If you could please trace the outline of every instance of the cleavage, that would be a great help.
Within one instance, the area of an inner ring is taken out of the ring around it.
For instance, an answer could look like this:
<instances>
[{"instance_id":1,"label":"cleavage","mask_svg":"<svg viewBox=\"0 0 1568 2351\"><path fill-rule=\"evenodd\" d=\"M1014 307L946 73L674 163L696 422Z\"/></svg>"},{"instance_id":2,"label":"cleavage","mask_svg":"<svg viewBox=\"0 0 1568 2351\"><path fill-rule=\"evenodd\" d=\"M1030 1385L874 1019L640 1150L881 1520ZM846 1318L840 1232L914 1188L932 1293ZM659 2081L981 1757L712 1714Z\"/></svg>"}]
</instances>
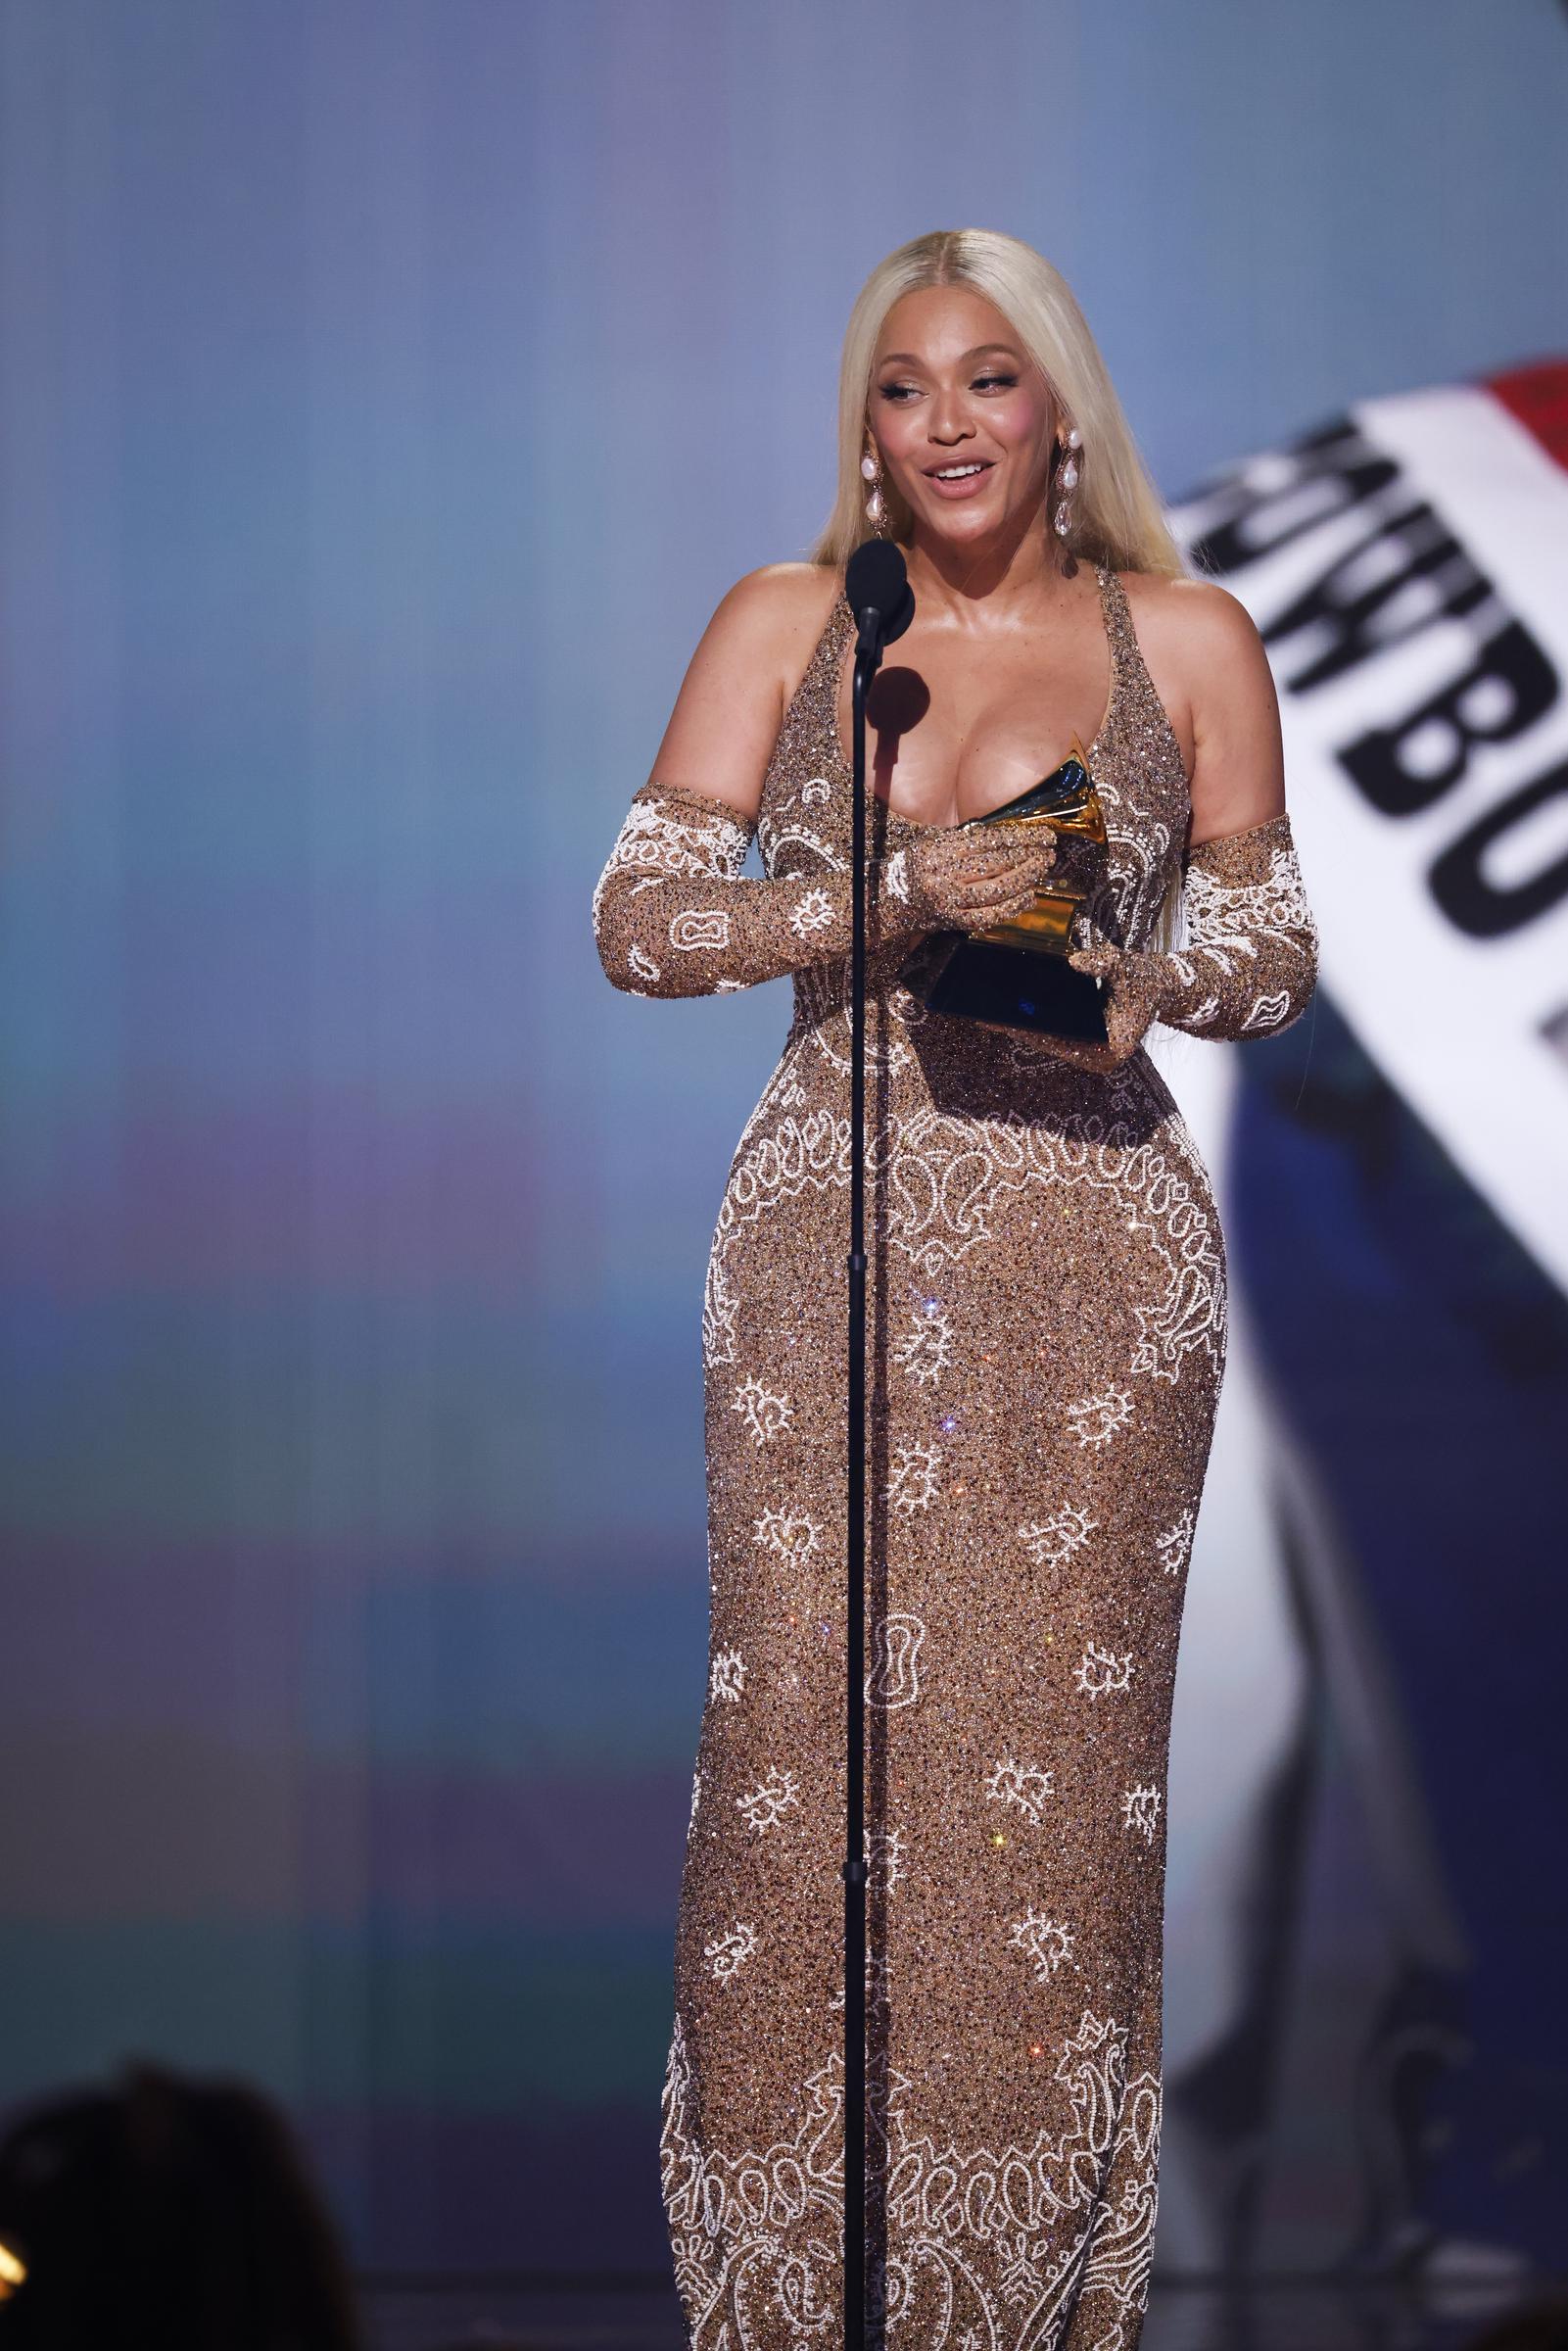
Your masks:
<instances>
[{"instance_id":1,"label":"cleavage","mask_svg":"<svg viewBox=\"0 0 1568 2351\"><path fill-rule=\"evenodd\" d=\"M1047 695L1039 693L1038 666L1014 653L988 694L965 703L956 726L953 702L964 698L950 689L963 655L950 651L929 678L918 659L901 661L902 645L890 648L868 699L867 753L871 792L895 815L922 826L942 827L963 823L1002 806L1060 766L1069 754L1075 732L1087 751L1104 731L1114 688L1114 664L1107 631L1096 630L1097 644L1076 648L1068 675ZM839 676L835 717L840 758L848 769L852 638Z\"/></svg>"}]
</instances>

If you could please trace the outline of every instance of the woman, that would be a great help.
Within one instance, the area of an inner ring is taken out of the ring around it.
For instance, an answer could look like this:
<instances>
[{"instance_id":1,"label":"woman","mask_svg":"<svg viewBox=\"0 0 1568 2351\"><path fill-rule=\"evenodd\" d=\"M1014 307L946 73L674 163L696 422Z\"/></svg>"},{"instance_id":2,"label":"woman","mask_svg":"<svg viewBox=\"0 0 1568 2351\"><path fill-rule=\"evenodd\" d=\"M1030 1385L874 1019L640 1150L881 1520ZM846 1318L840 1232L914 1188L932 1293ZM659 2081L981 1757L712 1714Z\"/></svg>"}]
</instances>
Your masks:
<instances>
[{"instance_id":1,"label":"woman","mask_svg":"<svg viewBox=\"0 0 1568 2351\"><path fill-rule=\"evenodd\" d=\"M840 2343L842 1907L851 645L842 566L872 520L904 546L917 607L870 700L868 1006L868 2262L891 2342L923 2351L1109 2351L1139 2339L1158 2190L1165 1764L1182 1596L1225 1352L1225 1258L1207 1171L1141 1041L1152 1020L1226 1039L1286 1027L1311 994L1317 946L1285 814L1278 706L1258 632L1236 599L1185 572L1078 305L1054 267L1012 237L965 230L915 239L874 271L851 314L842 366L838 503L810 563L768 565L726 595L692 659L648 782L637 792L594 897L605 972L628 992L685 996L793 974L794 1014L781 1059L738 1142L712 1241L703 1317L711 1599L710 1669L683 1882L663 2132L664 2194L691 2344L714 2351L789 2351ZM1015 917L1067 849L1015 823L963 832L1060 764L1077 732L1110 831L1073 962L1104 981L1109 1044L1075 1045L927 1010L899 975L919 937ZM1184 880L1189 943L1170 946ZM755 834L766 878L740 873Z\"/></svg>"}]
</instances>

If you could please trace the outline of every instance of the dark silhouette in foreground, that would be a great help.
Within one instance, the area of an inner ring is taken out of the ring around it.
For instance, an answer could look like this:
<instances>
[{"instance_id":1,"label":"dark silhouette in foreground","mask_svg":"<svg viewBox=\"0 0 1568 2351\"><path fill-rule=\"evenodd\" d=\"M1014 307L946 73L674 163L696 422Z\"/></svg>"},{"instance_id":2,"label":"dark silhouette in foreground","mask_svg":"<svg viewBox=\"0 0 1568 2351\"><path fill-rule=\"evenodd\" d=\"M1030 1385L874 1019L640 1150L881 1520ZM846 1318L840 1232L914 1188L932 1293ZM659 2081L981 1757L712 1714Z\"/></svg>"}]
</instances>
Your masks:
<instances>
[{"instance_id":1,"label":"dark silhouette in foreground","mask_svg":"<svg viewBox=\"0 0 1568 2351\"><path fill-rule=\"evenodd\" d=\"M330 2225L280 2114L261 2093L238 2082L195 2080L144 2063L110 2089L56 2096L21 2117L0 2143L0 2345L6 2351L88 2351L98 2346L157 2346L157 2351L360 2351L350 2278Z\"/></svg>"}]
</instances>

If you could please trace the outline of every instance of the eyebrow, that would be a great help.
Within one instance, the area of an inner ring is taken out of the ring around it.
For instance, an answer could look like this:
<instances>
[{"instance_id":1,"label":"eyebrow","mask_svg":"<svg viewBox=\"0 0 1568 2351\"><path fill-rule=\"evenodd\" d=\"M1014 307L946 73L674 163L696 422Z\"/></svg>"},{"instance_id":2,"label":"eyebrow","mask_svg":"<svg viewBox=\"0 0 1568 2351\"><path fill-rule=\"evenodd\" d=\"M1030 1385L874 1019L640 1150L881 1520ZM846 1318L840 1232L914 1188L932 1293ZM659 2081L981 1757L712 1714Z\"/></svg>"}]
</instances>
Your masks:
<instances>
[{"instance_id":1,"label":"eyebrow","mask_svg":"<svg viewBox=\"0 0 1568 2351\"><path fill-rule=\"evenodd\" d=\"M973 359L986 352L1004 352L1015 358L1022 357L1014 347L1002 342L989 342L974 347L960 356L965 360ZM918 367L924 363L916 355L900 352L884 354L878 365L883 365L898 361Z\"/></svg>"}]
</instances>

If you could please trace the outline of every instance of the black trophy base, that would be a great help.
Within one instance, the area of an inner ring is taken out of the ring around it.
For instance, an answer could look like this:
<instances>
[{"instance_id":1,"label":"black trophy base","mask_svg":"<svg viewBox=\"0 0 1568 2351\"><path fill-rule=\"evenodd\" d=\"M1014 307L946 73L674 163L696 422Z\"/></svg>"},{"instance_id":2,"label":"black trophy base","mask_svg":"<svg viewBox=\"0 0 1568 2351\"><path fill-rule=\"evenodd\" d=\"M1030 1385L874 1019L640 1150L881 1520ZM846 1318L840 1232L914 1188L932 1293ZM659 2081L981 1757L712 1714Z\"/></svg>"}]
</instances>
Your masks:
<instances>
[{"instance_id":1,"label":"black trophy base","mask_svg":"<svg viewBox=\"0 0 1568 2351\"><path fill-rule=\"evenodd\" d=\"M917 953L903 975L906 984L932 1011L1087 1043L1108 1042L1104 1012L1104 984L1055 953L1011 947L961 935L939 944L934 939Z\"/></svg>"}]
</instances>

